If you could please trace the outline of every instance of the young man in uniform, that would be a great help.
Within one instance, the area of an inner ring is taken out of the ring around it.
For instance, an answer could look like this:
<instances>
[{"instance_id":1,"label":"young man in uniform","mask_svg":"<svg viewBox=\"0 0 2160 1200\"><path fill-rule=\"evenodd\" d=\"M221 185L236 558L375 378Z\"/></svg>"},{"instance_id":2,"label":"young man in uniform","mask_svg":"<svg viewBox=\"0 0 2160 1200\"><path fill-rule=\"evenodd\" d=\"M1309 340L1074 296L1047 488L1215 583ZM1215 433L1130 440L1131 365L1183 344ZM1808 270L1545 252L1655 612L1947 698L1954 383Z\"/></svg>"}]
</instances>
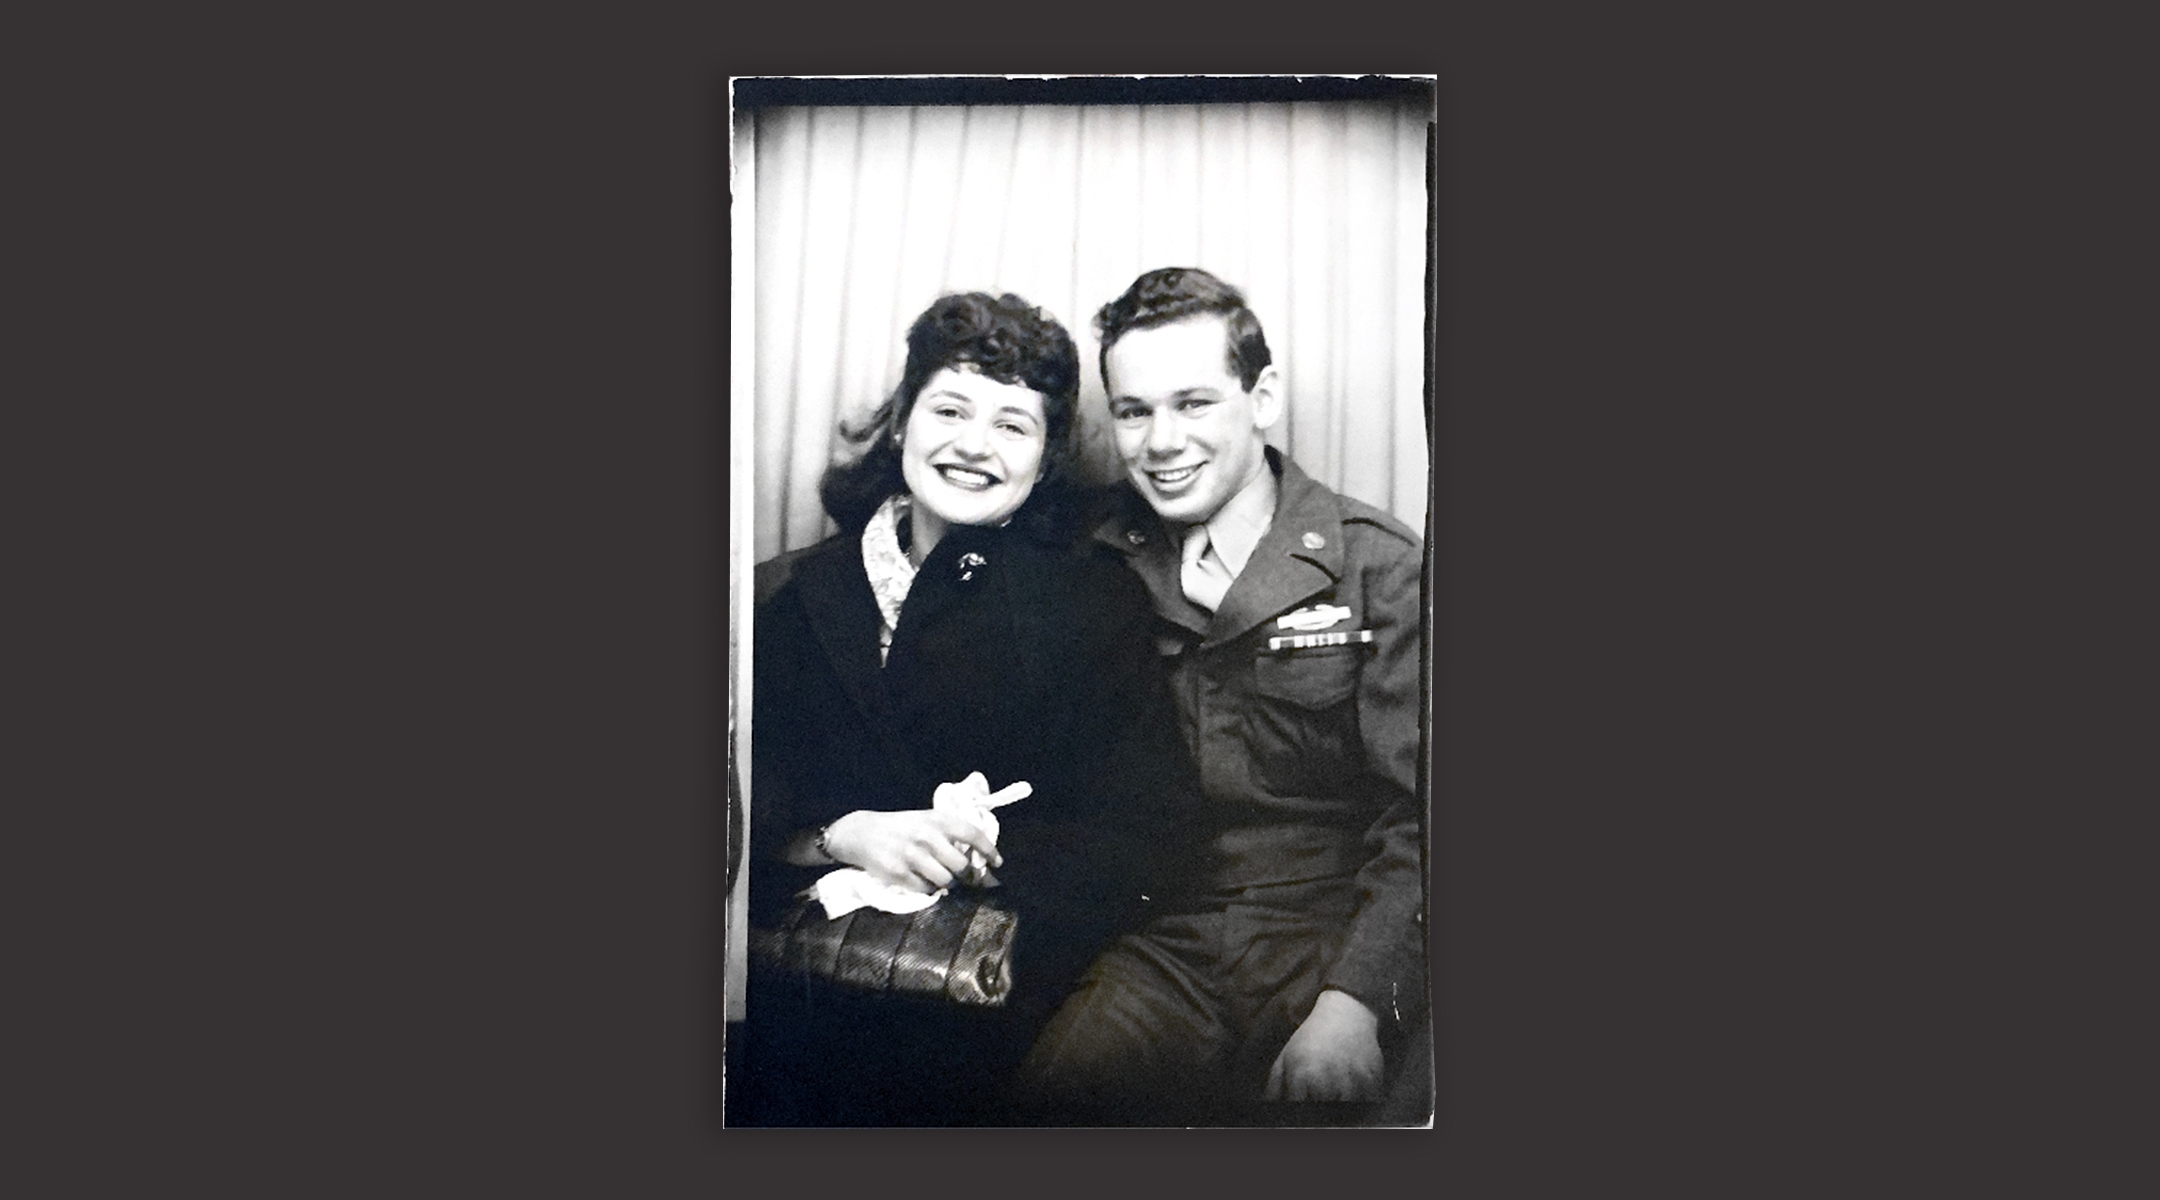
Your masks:
<instances>
[{"instance_id":1,"label":"young man in uniform","mask_svg":"<svg viewBox=\"0 0 2160 1200\"><path fill-rule=\"evenodd\" d=\"M1286 402L1259 323L1237 290L1197 268L1147 272L1095 317L1115 442L1129 478L1092 534L1125 555L1154 596L1159 650L1170 657L1181 725L1204 779L1192 875L1183 895L1157 898L1156 917L1106 951L1041 1036L1021 1073L1021 1100L1042 1114L1115 1122L1209 1124L1284 1119L1290 1112L1267 1101L1376 1101L1394 1073L1428 1074L1430 1061L1386 1061L1426 1018L1421 799L1419 793L1423 562L1420 538L1392 516L1321 486L1263 440Z\"/></svg>"}]
</instances>

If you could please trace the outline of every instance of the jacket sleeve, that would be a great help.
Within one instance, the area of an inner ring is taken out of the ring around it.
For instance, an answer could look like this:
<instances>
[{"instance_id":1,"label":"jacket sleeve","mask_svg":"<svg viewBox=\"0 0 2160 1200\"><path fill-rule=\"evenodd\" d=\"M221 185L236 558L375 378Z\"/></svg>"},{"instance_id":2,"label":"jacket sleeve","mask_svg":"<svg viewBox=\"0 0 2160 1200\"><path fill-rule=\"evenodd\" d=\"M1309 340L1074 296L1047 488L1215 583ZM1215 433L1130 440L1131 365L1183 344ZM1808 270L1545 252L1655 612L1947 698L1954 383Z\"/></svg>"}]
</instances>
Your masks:
<instances>
[{"instance_id":1,"label":"jacket sleeve","mask_svg":"<svg viewBox=\"0 0 2160 1200\"><path fill-rule=\"evenodd\" d=\"M1423 710L1422 559L1420 547L1383 530L1372 530L1372 542L1380 551L1365 571L1365 612L1378 649L1361 674L1356 701L1366 769L1364 781L1376 814L1363 839L1370 856L1358 873L1359 905L1343 949L1324 982L1365 1002L1386 1024L1412 1021L1427 1003L1423 804L1418 785Z\"/></svg>"}]
</instances>

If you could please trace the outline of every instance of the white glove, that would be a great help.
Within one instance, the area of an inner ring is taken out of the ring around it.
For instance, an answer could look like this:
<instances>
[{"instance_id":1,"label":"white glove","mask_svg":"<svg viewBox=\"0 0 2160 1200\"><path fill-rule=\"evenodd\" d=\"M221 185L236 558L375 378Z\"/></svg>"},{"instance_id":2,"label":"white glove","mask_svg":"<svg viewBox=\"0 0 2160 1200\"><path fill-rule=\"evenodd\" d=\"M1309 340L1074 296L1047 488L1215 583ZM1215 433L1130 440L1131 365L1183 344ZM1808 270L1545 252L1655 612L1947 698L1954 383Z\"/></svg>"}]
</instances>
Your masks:
<instances>
[{"instance_id":1,"label":"white glove","mask_svg":"<svg viewBox=\"0 0 2160 1200\"><path fill-rule=\"evenodd\" d=\"M940 783L933 794L933 809L952 812L967 818L984 831L994 846L999 830L998 820L991 810L1025 798L1032 794L1032 785L1025 781L1016 782L993 793L989 791L985 776L979 771L970 774L959 783ZM980 851L970 849L969 854L970 870L979 878L986 870L986 863Z\"/></svg>"}]
</instances>

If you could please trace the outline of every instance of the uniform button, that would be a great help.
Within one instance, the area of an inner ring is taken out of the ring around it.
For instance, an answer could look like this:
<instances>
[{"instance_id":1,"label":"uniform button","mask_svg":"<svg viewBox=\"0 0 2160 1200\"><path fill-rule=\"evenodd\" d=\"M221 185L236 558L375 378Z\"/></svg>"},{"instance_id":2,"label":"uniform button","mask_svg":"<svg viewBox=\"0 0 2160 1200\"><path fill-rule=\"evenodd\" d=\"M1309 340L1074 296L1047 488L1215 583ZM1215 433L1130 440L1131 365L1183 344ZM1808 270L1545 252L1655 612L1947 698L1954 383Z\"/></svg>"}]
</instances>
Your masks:
<instances>
[{"instance_id":1,"label":"uniform button","mask_svg":"<svg viewBox=\"0 0 2160 1200\"><path fill-rule=\"evenodd\" d=\"M1323 536L1315 532L1307 531L1302 536L1302 542L1305 547L1312 550L1319 550L1325 547L1325 540Z\"/></svg>"}]
</instances>

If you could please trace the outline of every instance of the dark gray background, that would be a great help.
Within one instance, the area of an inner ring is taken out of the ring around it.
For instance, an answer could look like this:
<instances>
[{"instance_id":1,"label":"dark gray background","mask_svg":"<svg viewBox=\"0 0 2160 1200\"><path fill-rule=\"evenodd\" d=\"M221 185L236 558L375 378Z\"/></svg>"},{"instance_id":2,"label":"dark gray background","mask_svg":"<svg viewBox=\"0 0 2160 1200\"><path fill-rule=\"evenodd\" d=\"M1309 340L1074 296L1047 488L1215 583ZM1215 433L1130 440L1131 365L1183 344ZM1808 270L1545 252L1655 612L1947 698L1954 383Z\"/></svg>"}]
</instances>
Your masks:
<instances>
[{"instance_id":1,"label":"dark gray background","mask_svg":"<svg viewBox=\"0 0 2160 1200\"><path fill-rule=\"evenodd\" d=\"M742 1180L792 1192L904 1177L1016 1192L1182 1185L1520 1195L2003 1191L2090 1194L2122 1177L2147 1088L2127 1043L2149 936L2127 882L2150 874L2130 814L2148 798L2150 549L2150 75L2132 30L2070 11L2027 20L1883 5L1762 15L1721 6L1500 6L1411 24L1349 5L1288 27L1224 12L1181 30L1161 5L1141 13L761 11L762 28L708 6L629 5L577 14L439 3L315 15L276 5L9 15L8 191L10 542L9 917L6 1178L24 1195L135 1193L201 1179L232 1195L692 1195ZM725 76L810 71L1228 69L1437 70L1442 78L1437 861L1442 1126L1436 1134L764 1137L716 1130L720 852ZM1056 19L1017 48L975 49L981 29Z\"/></svg>"}]
</instances>

